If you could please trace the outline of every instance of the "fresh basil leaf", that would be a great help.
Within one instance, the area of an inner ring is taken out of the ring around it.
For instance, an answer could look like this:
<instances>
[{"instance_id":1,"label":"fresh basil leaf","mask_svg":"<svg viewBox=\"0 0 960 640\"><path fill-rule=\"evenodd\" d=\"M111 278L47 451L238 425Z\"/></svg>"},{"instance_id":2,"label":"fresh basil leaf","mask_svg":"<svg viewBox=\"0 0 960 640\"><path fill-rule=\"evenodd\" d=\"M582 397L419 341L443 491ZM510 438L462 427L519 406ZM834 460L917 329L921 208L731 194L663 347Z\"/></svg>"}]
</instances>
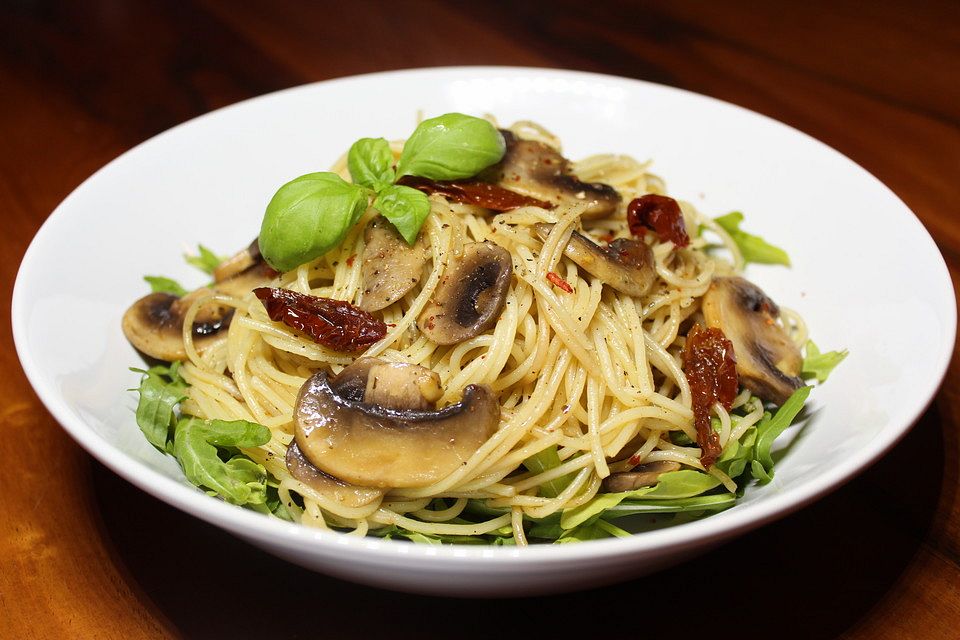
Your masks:
<instances>
[{"instance_id":1,"label":"fresh basil leaf","mask_svg":"<svg viewBox=\"0 0 960 640\"><path fill-rule=\"evenodd\" d=\"M383 138L363 138L356 141L351 147L348 153L347 163L350 174L354 183L378 191L393 183L396 176L392 167L393 155L387 140Z\"/></svg>"},{"instance_id":2,"label":"fresh basil leaf","mask_svg":"<svg viewBox=\"0 0 960 640\"><path fill-rule=\"evenodd\" d=\"M773 477L773 470L774 462L771 455L772 444L776 439L793 421L802 409L812 387L804 386L794 392L777 411L771 418L767 413L757 424L757 437L751 465L753 475L763 484L769 482Z\"/></svg>"},{"instance_id":3,"label":"fresh basil leaf","mask_svg":"<svg viewBox=\"0 0 960 640\"><path fill-rule=\"evenodd\" d=\"M553 445L524 460L523 464L528 470L536 475L560 466L561 462L558 454L557 447ZM572 479L572 474L568 474L540 485L539 490L539 495L549 498L554 498L564 490Z\"/></svg>"},{"instance_id":4,"label":"fresh basil leaf","mask_svg":"<svg viewBox=\"0 0 960 640\"><path fill-rule=\"evenodd\" d=\"M179 362L169 366L156 366L146 370L131 368L131 370L143 374L138 390L140 395L136 413L136 421L148 441L162 451L166 451L168 438L177 418L175 408L184 398L188 385L179 374Z\"/></svg>"},{"instance_id":5,"label":"fresh basil leaf","mask_svg":"<svg viewBox=\"0 0 960 640\"><path fill-rule=\"evenodd\" d=\"M414 175L434 180L452 180L474 176L482 170L500 161L506 148L502 134L488 121L459 113L450 113L421 122L406 142L397 165L397 176Z\"/></svg>"},{"instance_id":6,"label":"fresh basil leaf","mask_svg":"<svg viewBox=\"0 0 960 640\"><path fill-rule=\"evenodd\" d=\"M226 258L218 256L205 246L201 244L198 247L198 255L194 255L184 254L184 258L187 263L195 267L208 274L212 274L214 271Z\"/></svg>"},{"instance_id":7,"label":"fresh basil leaf","mask_svg":"<svg viewBox=\"0 0 960 640\"><path fill-rule=\"evenodd\" d=\"M225 461L220 458L217 447L256 447L267 443L271 436L269 429L261 425L245 421L202 420L195 418L180 419L176 426L173 451L188 480L199 487L208 489L232 504L265 504L267 499L266 484L268 475L263 467L239 453Z\"/></svg>"},{"instance_id":8,"label":"fresh basil leaf","mask_svg":"<svg viewBox=\"0 0 960 640\"><path fill-rule=\"evenodd\" d=\"M737 245L743 257L746 262L769 264L781 264L790 267L790 258L784 250L768 243L760 237L746 232L739 228L745 216L740 212L731 212L731 213L715 218L715 222L729 234Z\"/></svg>"},{"instance_id":9,"label":"fresh basil leaf","mask_svg":"<svg viewBox=\"0 0 960 640\"><path fill-rule=\"evenodd\" d=\"M832 371L836 366L846 358L849 352L846 350L821 353L818 347L812 340L808 340L805 347L805 356L803 361L801 374L805 379L814 378L820 383L825 382Z\"/></svg>"},{"instance_id":10,"label":"fresh basil leaf","mask_svg":"<svg viewBox=\"0 0 960 640\"><path fill-rule=\"evenodd\" d=\"M186 296L189 292L176 281L172 279L161 276L144 276L144 280L151 286L152 293L165 293L180 297Z\"/></svg>"},{"instance_id":11,"label":"fresh basil leaf","mask_svg":"<svg viewBox=\"0 0 960 640\"><path fill-rule=\"evenodd\" d=\"M324 254L341 243L349 230L366 210L368 202L368 192L363 187L346 182L334 173L320 172L298 177L282 186L268 204L259 235L259 246L264 259L274 268L280 271L289 271Z\"/></svg>"},{"instance_id":12,"label":"fresh basil leaf","mask_svg":"<svg viewBox=\"0 0 960 640\"><path fill-rule=\"evenodd\" d=\"M410 245L414 244L420 231L431 209L430 201L424 193L410 187L397 185L391 185L380 191L374 204L375 208L396 227L398 231Z\"/></svg>"}]
</instances>

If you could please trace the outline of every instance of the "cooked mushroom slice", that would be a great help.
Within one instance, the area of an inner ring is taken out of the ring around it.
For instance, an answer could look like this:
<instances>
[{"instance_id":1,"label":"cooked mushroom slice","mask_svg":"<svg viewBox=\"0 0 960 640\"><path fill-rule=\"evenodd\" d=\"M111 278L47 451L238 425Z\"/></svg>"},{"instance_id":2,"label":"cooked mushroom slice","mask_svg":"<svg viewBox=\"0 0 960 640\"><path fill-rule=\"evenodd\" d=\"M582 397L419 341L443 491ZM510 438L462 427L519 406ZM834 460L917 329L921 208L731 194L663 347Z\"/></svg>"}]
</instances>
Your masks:
<instances>
[{"instance_id":1,"label":"cooked mushroom slice","mask_svg":"<svg viewBox=\"0 0 960 640\"><path fill-rule=\"evenodd\" d=\"M309 379L301 389L295 408L295 438L300 449L310 462L325 473L355 485L382 488L422 487L440 480L464 464L493 433L499 421L499 406L492 392L485 386L471 385L466 388L460 402L437 411L393 408L346 398L333 388L325 372L319 372Z\"/></svg>"},{"instance_id":2,"label":"cooked mushroom slice","mask_svg":"<svg viewBox=\"0 0 960 640\"><path fill-rule=\"evenodd\" d=\"M184 315L192 303L204 290L199 290L181 298L167 293L152 293L138 300L125 313L122 320L122 328L125 335L134 347L148 356L169 362L187 359L183 339ZM233 314L232 310L214 304L203 306L194 319L193 330L194 347L201 352L228 326Z\"/></svg>"},{"instance_id":3,"label":"cooked mushroom slice","mask_svg":"<svg viewBox=\"0 0 960 640\"><path fill-rule=\"evenodd\" d=\"M647 293L656 279L653 251L644 242L627 239L617 239L604 249L585 236L574 230L564 250L564 254L589 273L615 289L632 296L641 296ZM534 228L541 239L545 240L554 225L539 222Z\"/></svg>"},{"instance_id":4,"label":"cooked mushroom slice","mask_svg":"<svg viewBox=\"0 0 960 640\"><path fill-rule=\"evenodd\" d=\"M603 489L608 492L615 493L635 490L644 487L652 486L657 483L661 474L679 470L682 465L672 461L658 461L639 465L629 472L614 473L603 480Z\"/></svg>"},{"instance_id":5,"label":"cooked mushroom slice","mask_svg":"<svg viewBox=\"0 0 960 640\"><path fill-rule=\"evenodd\" d=\"M359 306L363 311L371 312L383 309L402 297L420 281L424 264L427 262L428 252L422 239L418 239L413 246L408 245L392 225L383 216L378 216L367 225L364 235L365 246L362 256L362 272L363 294Z\"/></svg>"},{"instance_id":6,"label":"cooked mushroom slice","mask_svg":"<svg viewBox=\"0 0 960 640\"><path fill-rule=\"evenodd\" d=\"M761 289L742 277L715 278L703 299L702 310L708 326L720 328L733 345L737 361L736 369L742 384L762 399L780 405L804 383L798 376L802 366L802 356L798 348L778 323L779 308Z\"/></svg>"},{"instance_id":7,"label":"cooked mushroom slice","mask_svg":"<svg viewBox=\"0 0 960 640\"><path fill-rule=\"evenodd\" d=\"M201 288L181 298L170 294L162 293L153 293L138 300L127 310L122 319L122 328L125 335L134 347L148 356L165 361L174 361L187 359L182 335L184 315L196 298L209 292L209 288ZM250 264L242 268L236 268L243 261L235 256L227 261L236 260L234 267L221 273L230 273L229 277L215 283L212 289L217 292L236 297L243 296L255 288L268 283L276 274L252 246L247 249ZM201 353L229 325L233 310L214 303L202 305L194 320L193 328L194 346Z\"/></svg>"},{"instance_id":8,"label":"cooked mushroom slice","mask_svg":"<svg viewBox=\"0 0 960 640\"><path fill-rule=\"evenodd\" d=\"M432 410L437 402L443 395L438 374L421 366L409 364L380 362L372 366L368 375L364 398L365 402L398 409Z\"/></svg>"},{"instance_id":9,"label":"cooked mushroom slice","mask_svg":"<svg viewBox=\"0 0 960 640\"><path fill-rule=\"evenodd\" d=\"M502 131L506 144L506 150L502 161L485 171L482 177L513 191L555 204L564 203L583 203L588 206L581 217L589 219L606 217L617 211L622 198L612 186L600 183L584 183L572 174L569 161L553 148L541 142L521 139L508 131Z\"/></svg>"},{"instance_id":10,"label":"cooked mushroom slice","mask_svg":"<svg viewBox=\"0 0 960 640\"><path fill-rule=\"evenodd\" d=\"M215 282L221 282L230 278L242 272L255 265L258 261L262 261L262 257L260 253L258 238L255 238L250 245L234 255L226 259L215 268L212 273Z\"/></svg>"},{"instance_id":11,"label":"cooked mushroom slice","mask_svg":"<svg viewBox=\"0 0 960 640\"><path fill-rule=\"evenodd\" d=\"M455 344L476 336L495 324L504 305L512 273L512 262L509 252L496 244L486 242L465 244L463 255L456 263L451 264L430 301L419 316L417 324L421 331L431 340L442 345Z\"/></svg>"},{"instance_id":12,"label":"cooked mushroom slice","mask_svg":"<svg viewBox=\"0 0 960 640\"><path fill-rule=\"evenodd\" d=\"M354 508L369 504L380 498L383 494L382 490L351 485L322 472L314 466L305 458L294 440L288 448L285 459L286 467L293 477L327 498L344 506Z\"/></svg>"}]
</instances>

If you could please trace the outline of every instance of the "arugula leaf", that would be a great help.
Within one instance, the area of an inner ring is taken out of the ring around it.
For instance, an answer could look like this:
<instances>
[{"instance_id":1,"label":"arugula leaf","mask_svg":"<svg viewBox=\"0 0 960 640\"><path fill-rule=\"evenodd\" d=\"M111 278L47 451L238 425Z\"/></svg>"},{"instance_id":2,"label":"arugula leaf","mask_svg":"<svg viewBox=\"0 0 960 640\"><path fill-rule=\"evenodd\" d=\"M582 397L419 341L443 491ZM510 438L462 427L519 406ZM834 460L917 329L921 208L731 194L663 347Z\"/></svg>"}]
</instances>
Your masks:
<instances>
[{"instance_id":1,"label":"arugula leaf","mask_svg":"<svg viewBox=\"0 0 960 640\"><path fill-rule=\"evenodd\" d=\"M165 293L180 297L186 296L189 292L176 281L167 277L159 276L144 276L144 280L151 286L152 293Z\"/></svg>"},{"instance_id":2,"label":"arugula leaf","mask_svg":"<svg viewBox=\"0 0 960 640\"><path fill-rule=\"evenodd\" d=\"M536 475L560 466L561 463L556 446L552 446L537 453L523 461L523 466ZM568 474L547 482L539 487L539 494L548 498L553 498L560 494L566 487L572 479L572 474Z\"/></svg>"},{"instance_id":3,"label":"arugula leaf","mask_svg":"<svg viewBox=\"0 0 960 640\"><path fill-rule=\"evenodd\" d=\"M430 212L431 207L428 197L422 192L407 186L391 185L380 191L374 204L375 208L396 227L398 231L411 246L415 243L420 230Z\"/></svg>"},{"instance_id":4,"label":"arugula leaf","mask_svg":"<svg viewBox=\"0 0 960 640\"><path fill-rule=\"evenodd\" d=\"M659 476L657 485L628 492L599 494L586 504L563 512L560 525L565 529L571 529L602 515L608 510L618 505L625 500L640 498L659 500L686 498L699 495L720 485L720 480L711 475L690 469L665 473Z\"/></svg>"},{"instance_id":5,"label":"arugula leaf","mask_svg":"<svg viewBox=\"0 0 960 640\"><path fill-rule=\"evenodd\" d=\"M733 493L720 493L667 500L626 500L604 512L604 518L613 519L626 516L642 514L664 514L690 512L719 511L734 505L738 497Z\"/></svg>"},{"instance_id":6,"label":"arugula leaf","mask_svg":"<svg viewBox=\"0 0 960 640\"><path fill-rule=\"evenodd\" d=\"M849 353L847 350L837 351L832 351L825 353L821 353L818 347L812 340L808 340L805 346L805 356L803 362L801 376L807 379L814 378L820 383L825 382L832 371L836 366L846 358Z\"/></svg>"},{"instance_id":7,"label":"arugula leaf","mask_svg":"<svg viewBox=\"0 0 960 640\"><path fill-rule=\"evenodd\" d=\"M184 258L187 263L195 267L208 274L212 274L217 267L226 259L216 255L209 249L200 243L198 246L198 253L196 256L187 254L184 254Z\"/></svg>"},{"instance_id":8,"label":"arugula leaf","mask_svg":"<svg viewBox=\"0 0 960 640\"><path fill-rule=\"evenodd\" d=\"M415 543L436 545L445 543L452 544L489 544L502 545L514 543L504 541L502 536L493 536L492 540L485 536L472 536L437 534L425 534L411 531L396 525L389 526L370 531L369 535L389 539L403 538Z\"/></svg>"},{"instance_id":9,"label":"arugula leaf","mask_svg":"<svg viewBox=\"0 0 960 640\"><path fill-rule=\"evenodd\" d=\"M772 444L776 439L793 421L802 409L812 387L808 386L803 386L792 394L771 418L767 412L757 425L757 437L751 465L751 469L754 476L760 483L765 484L771 481L774 475L773 470L774 462L771 455Z\"/></svg>"},{"instance_id":10,"label":"arugula leaf","mask_svg":"<svg viewBox=\"0 0 960 640\"><path fill-rule=\"evenodd\" d=\"M739 228L745 216L740 212L731 212L731 213L715 218L715 222L723 228L732 238L740 250L745 262L750 262L768 264L779 264L790 266L789 256L784 250L768 243L760 237L746 232Z\"/></svg>"},{"instance_id":11,"label":"arugula leaf","mask_svg":"<svg viewBox=\"0 0 960 640\"><path fill-rule=\"evenodd\" d=\"M555 544L573 543L612 537L609 532L599 525L599 521L577 527L568 531L562 536L555 541Z\"/></svg>"},{"instance_id":12,"label":"arugula leaf","mask_svg":"<svg viewBox=\"0 0 960 640\"><path fill-rule=\"evenodd\" d=\"M353 182L376 191L379 191L392 184L395 178L395 173L392 167L393 155L387 140L383 138L361 138L352 145L348 153L347 165Z\"/></svg>"},{"instance_id":13,"label":"arugula leaf","mask_svg":"<svg viewBox=\"0 0 960 640\"><path fill-rule=\"evenodd\" d=\"M260 251L268 264L279 271L289 271L324 254L341 243L348 232L366 210L369 197L364 187L346 182L336 174L327 171L303 175L283 185L273 197L267 207L259 236Z\"/></svg>"},{"instance_id":14,"label":"arugula leaf","mask_svg":"<svg viewBox=\"0 0 960 640\"><path fill-rule=\"evenodd\" d=\"M506 146L502 135L489 121L459 113L449 113L421 122L406 142L397 164L397 176L414 175L434 180L452 180L474 176L482 170L498 162L503 156Z\"/></svg>"},{"instance_id":15,"label":"arugula leaf","mask_svg":"<svg viewBox=\"0 0 960 640\"><path fill-rule=\"evenodd\" d=\"M262 446L270 440L270 431L262 425L246 421L201 420L196 418L185 418L178 421L175 431L173 453L179 462L188 480L196 485L210 490L228 502L239 505L250 504L265 504L267 500L267 474L263 466L240 454L235 455L224 462L218 454L218 448L251 447Z\"/></svg>"},{"instance_id":16,"label":"arugula leaf","mask_svg":"<svg viewBox=\"0 0 960 640\"><path fill-rule=\"evenodd\" d=\"M131 368L131 371L143 374L138 391L140 396L136 412L136 421L148 441L162 451L166 450L168 439L177 419L175 408L184 398L188 385L179 374L179 363L174 363L170 367L156 366L146 370Z\"/></svg>"},{"instance_id":17,"label":"arugula leaf","mask_svg":"<svg viewBox=\"0 0 960 640\"><path fill-rule=\"evenodd\" d=\"M715 466L725 473L731 478L735 479L741 475L752 458L753 451L757 436L757 427L749 427L738 441L729 442L721 455L716 461Z\"/></svg>"}]
</instances>

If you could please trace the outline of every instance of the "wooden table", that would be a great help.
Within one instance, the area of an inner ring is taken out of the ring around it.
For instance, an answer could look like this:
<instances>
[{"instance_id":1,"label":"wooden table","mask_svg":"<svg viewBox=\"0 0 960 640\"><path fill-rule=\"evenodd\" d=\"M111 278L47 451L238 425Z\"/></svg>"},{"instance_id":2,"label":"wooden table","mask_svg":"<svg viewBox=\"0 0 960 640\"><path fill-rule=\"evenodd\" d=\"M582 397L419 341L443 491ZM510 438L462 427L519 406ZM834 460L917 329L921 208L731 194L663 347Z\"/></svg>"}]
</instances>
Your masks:
<instances>
[{"instance_id":1,"label":"wooden table","mask_svg":"<svg viewBox=\"0 0 960 640\"><path fill-rule=\"evenodd\" d=\"M174 124L242 99L298 84L364 72L431 65L498 64L562 67L617 74L670 84L730 101L784 121L832 145L871 171L902 197L934 235L957 281L960 256L960 5L954 2L851 3L843 8L805 3L551 2L549 11L515 0L440 3L140 2L45 3L21 0L0 7L0 203L3 219L2 286L10 292L19 261L33 234L56 204L98 167L132 146ZM5 322L0 353L6 374L0 410L0 637L342 637L438 635L430 630L455 629L458 637L559 637L573 634L577 619L589 620L612 637L729 637L785 638L958 638L960 632L960 500L957 495L960 409L960 366L956 357L934 403L902 443L858 479L813 506L670 571L614 587L546 599L481 602L442 600L383 592L316 575L275 559L148 496L113 475L71 441L39 403L23 376ZM9 318L9 295L2 296L3 317Z\"/></svg>"}]
</instances>

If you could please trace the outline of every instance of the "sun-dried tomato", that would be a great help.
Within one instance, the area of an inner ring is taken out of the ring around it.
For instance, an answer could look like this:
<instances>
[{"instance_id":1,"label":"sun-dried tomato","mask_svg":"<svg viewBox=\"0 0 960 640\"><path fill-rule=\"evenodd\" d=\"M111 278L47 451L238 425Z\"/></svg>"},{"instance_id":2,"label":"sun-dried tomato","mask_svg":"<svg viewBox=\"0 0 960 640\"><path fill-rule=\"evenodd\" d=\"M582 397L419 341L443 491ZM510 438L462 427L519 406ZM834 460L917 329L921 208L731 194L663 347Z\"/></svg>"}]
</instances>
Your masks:
<instances>
[{"instance_id":1,"label":"sun-dried tomato","mask_svg":"<svg viewBox=\"0 0 960 640\"><path fill-rule=\"evenodd\" d=\"M343 352L356 352L366 348L384 337L387 331L385 323L348 302L303 294L289 290L265 287L261 287L253 290L266 309L269 317L307 334L316 342L332 350Z\"/></svg>"},{"instance_id":2,"label":"sun-dried tomato","mask_svg":"<svg viewBox=\"0 0 960 640\"><path fill-rule=\"evenodd\" d=\"M553 272L548 272L546 275L546 279L559 288L567 293L573 293L573 289L571 285L559 275Z\"/></svg>"},{"instance_id":3,"label":"sun-dried tomato","mask_svg":"<svg viewBox=\"0 0 960 640\"><path fill-rule=\"evenodd\" d=\"M399 179L398 184L411 187L429 194L438 193L451 200L462 203L476 205L499 212L503 212L525 206L535 206L547 209L553 208L553 204L520 194L493 184L474 180L448 181L435 181L425 178L407 175Z\"/></svg>"},{"instance_id":4,"label":"sun-dried tomato","mask_svg":"<svg viewBox=\"0 0 960 640\"><path fill-rule=\"evenodd\" d=\"M678 203L672 198L655 194L647 194L631 201L628 206L627 215L628 223L631 233L641 238L648 229L656 232L661 241L671 241L679 247L686 247L689 243L689 237L686 231L683 216Z\"/></svg>"},{"instance_id":5,"label":"sun-dried tomato","mask_svg":"<svg viewBox=\"0 0 960 640\"><path fill-rule=\"evenodd\" d=\"M711 426L712 406L717 403L729 410L738 390L738 379L736 371L736 359L732 343L719 328L704 328L697 323L688 333L683 358L683 369L690 386L697 440L701 450L701 462L705 468L709 468L721 453L719 438Z\"/></svg>"}]
</instances>

